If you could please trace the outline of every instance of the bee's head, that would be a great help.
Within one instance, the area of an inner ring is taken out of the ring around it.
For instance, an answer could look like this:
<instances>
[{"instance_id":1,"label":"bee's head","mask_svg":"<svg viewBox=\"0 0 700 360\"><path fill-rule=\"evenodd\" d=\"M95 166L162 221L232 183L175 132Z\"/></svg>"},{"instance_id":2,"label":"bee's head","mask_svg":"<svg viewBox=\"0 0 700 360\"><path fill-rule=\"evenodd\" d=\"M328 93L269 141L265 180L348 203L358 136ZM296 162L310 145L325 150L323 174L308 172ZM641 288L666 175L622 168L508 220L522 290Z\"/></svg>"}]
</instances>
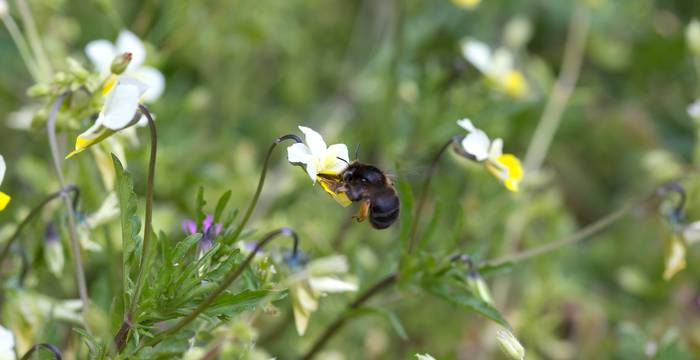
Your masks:
<instances>
[{"instance_id":1,"label":"bee's head","mask_svg":"<svg viewBox=\"0 0 700 360\"><path fill-rule=\"evenodd\" d=\"M351 185L375 185L380 186L385 184L385 176L382 171L375 167L370 165L362 164L358 162L353 162L345 169L342 175L343 181Z\"/></svg>"}]
</instances>

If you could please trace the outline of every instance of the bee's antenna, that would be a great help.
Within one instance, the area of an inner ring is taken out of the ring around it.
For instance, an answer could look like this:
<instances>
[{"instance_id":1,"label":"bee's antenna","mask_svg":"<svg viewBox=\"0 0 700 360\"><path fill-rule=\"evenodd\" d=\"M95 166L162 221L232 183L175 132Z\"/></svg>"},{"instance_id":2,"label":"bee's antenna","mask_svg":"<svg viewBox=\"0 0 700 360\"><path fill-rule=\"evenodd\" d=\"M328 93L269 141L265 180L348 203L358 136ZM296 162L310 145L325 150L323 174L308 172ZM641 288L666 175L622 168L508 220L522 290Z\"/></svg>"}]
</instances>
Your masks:
<instances>
[{"instance_id":1,"label":"bee's antenna","mask_svg":"<svg viewBox=\"0 0 700 360\"><path fill-rule=\"evenodd\" d=\"M359 158L359 154L360 144L358 144L356 145L355 154L355 160L358 160Z\"/></svg>"},{"instance_id":2,"label":"bee's antenna","mask_svg":"<svg viewBox=\"0 0 700 360\"><path fill-rule=\"evenodd\" d=\"M346 160L340 157L335 157L338 159L344 162L349 165L349 162Z\"/></svg>"}]
</instances>

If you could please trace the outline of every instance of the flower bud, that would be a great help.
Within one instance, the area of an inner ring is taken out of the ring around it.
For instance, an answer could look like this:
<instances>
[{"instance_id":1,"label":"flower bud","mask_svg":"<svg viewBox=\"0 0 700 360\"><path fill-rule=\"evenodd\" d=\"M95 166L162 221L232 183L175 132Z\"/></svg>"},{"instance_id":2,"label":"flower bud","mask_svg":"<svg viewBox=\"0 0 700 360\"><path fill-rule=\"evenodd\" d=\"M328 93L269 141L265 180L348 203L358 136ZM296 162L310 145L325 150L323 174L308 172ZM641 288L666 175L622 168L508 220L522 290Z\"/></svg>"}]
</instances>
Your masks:
<instances>
[{"instance_id":1,"label":"flower bud","mask_svg":"<svg viewBox=\"0 0 700 360\"><path fill-rule=\"evenodd\" d=\"M64 258L63 249L53 222L49 222L46 227L45 231L44 252L44 257L49 269L54 275L59 276L62 272L64 264Z\"/></svg>"},{"instance_id":2,"label":"flower bud","mask_svg":"<svg viewBox=\"0 0 700 360\"><path fill-rule=\"evenodd\" d=\"M86 80L89 74L89 73L79 62L72 58L68 58L67 61L69 68L70 73L74 76L77 80L82 81Z\"/></svg>"},{"instance_id":3,"label":"flower bud","mask_svg":"<svg viewBox=\"0 0 700 360\"><path fill-rule=\"evenodd\" d=\"M123 73L126 70L132 59L132 52L125 52L115 57L111 64L110 70L112 74L119 75Z\"/></svg>"},{"instance_id":4,"label":"flower bud","mask_svg":"<svg viewBox=\"0 0 700 360\"><path fill-rule=\"evenodd\" d=\"M493 299L487 286L483 278L476 272L470 272L467 278L467 284L473 293L483 301L493 305Z\"/></svg>"},{"instance_id":5,"label":"flower bud","mask_svg":"<svg viewBox=\"0 0 700 360\"><path fill-rule=\"evenodd\" d=\"M523 47L530 39L532 35L532 24L528 18L520 16L517 16L508 21L508 22L505 26L503 39L506 46L512 49L518 49Z\"/></svg>"},{"instance_id":6,"label":"flower bud","mask_svg":"<svg viewBox=\"0 0 700 360\"><path fill-rule=\"evenodd\" d=\"M9 14L9 7L6 1L4 0L0 0L0 17L3 17Z\"/></svg>"},{"instance_id":7,"label":"flower bud","mask_svg":"<svg viewBox=\"0 0 700 360\"><path fill-rule=\"evenodd\" d=\"M700 23L697 19L693 19L689 24L686 29L686 39L688 47L691 52L694 56L700 56Z\"/></svg>"},{"instance_id":8,"label":"flower bud","mask_svg":"<svg viewBox=\"0 0 700 360\"><path fill-rule=\"evenodd\" d=\"M32 86L27 90L27 95L30 97L41 97L45 96L50 95L51 91L51 89L49 85L45 84L36 84Z\"/></svg>"},{"instance_id":9,"label":"flower bud","mask_svg":"<svg viewBox=\"0 0 700 360\"><path fill-rule=\"evenodd\" d=\"M521 360L525 358L525 350L516 337L507 329L503 328L499 328L496 332L497 343L505 355L512 359L517 360Z\"/></svg>"}]
</instances>

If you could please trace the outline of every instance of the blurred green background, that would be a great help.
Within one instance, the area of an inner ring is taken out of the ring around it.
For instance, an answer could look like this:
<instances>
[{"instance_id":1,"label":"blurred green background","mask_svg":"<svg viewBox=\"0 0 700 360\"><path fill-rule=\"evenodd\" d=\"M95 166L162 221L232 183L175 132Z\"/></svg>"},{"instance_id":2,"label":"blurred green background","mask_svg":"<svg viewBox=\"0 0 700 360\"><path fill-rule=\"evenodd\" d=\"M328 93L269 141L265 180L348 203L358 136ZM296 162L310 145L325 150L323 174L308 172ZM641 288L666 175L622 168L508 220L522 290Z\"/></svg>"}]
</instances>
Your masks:
<instances>
[{"instance_id":1,"label":"blurred green background","mask_svg":"<svg viewBox=\"0 0 700 360\"><path fill-rule=\"evenodd\" d=\"M359 146L359 160L380 166L417 190L433 154L451 135L463 133L454 121L466 116L493 137L503 137L506 151L524 157L562 62L569 22L577 2L559 0L485 1L470 10L446 0L374 0L107 1L30 0L30 5L54 69L65 69L67 55L90 67L83 50L86 43L96 39L114 40L121 29L130 29L147 43L147 63L160 69L168 81L162 98L150 107L157 116L159 141L154 229L179 235L181 219L193 217L197 187L203 186L211 208L222 192L233 189L232 204L242 209L254 192L265 151L274 138L305 125L320 131L328 142ZM700 79L684 33L692 17L700 17L699 1L593 0L582 3L590 24L580 77L540 171L527 174L523 192L512 194L479 167L455 156L443 158L431 187L427 212L434 219L425 250L442 257L460 250L484 259L556 240L599 218L663 180L692 174L700 157L697 141L698 125L685 110L700 94ZM700 291L697 249L688 247L688 268L668 282L662 280L663 252L657 207L655 203L639 210L595 239L515 266L512 270L487 278L498 304L528 352L528 359L652 358L685 359L700 357ZM399 256L398 227L382 232L348 221L353 211L338 207L299 170L288 165L282 148L274 156L269 179L251 225L259 232L285 225L298 230L305 250L315 255L345 253L362 288L393 270ZM327 345L326 357L336 359L405 359L426 351L439 359L500 359L486 320L427 295L410 286L401 286L374 299L372 303L395 312L404 324L408 338L401 339L384 319L367 317L353 321ZM0 236L46 194L57 188L44 129L18 130L9 126L15 112L37 102L25 94L33 82L7 31L0 31L0 150L9 166L2 190L13 195L12 206L0 214ZM524 73L530 87L526 97L514 99L495 91L461 54L460 41L471 37L495 46L503 43L514 18L529 25L532 37L515 51L516 66ZM261 347L282 359L302 353L353 296L337 295L325 298L305 337L296 335L285 304L277 317L265 316L257 322ZM67 179L83 188L83 208L94 211L106 196L91 157L82 155L66 165ZM117 270L105 255L91 253L85 258L91 295L108 310L116 285L109 283ZM69 270L59 282L46 272L31 272L25 286L60 299L76 297ZM142 145L128 148L127 155L138 195L144 195L148 133L138 130ZM695 179L685 180L690 197L686 214L691 221L700 218ZM41 245L43 223L37 222L23 241ZM49 331L35 339L47 341L61 337ZM116 232L119 224L112 224L103 231ZM78 132L65 137L69 145Z\"/></svg>"}]
</instances>

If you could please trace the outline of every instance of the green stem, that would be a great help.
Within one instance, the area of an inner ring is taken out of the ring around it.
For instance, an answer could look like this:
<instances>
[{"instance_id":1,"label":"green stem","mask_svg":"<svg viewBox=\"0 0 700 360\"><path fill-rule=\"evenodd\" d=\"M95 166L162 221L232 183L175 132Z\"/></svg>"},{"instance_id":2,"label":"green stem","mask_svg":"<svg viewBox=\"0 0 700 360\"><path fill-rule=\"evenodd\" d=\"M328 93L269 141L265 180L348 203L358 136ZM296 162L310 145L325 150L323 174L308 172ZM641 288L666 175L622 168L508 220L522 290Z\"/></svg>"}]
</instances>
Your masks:
<instances>
[{"instance_id":1,"label":"green stem","mask_svg":"<svg viewBox=\"0 0 700 360\"><path fill-rule=\"evenodd\" d=\"M62 355L60 350L55 345L47 343L41 343L35 345L28 351L22 356L20 360L28 360L33 358L32 355L43 348L51 352L54 359L58 360L62 360Z\"/></svg>"},{"instance_id":2,"label":"green stem","mask_svg":"<svg viewBox=\"0 0 700 360\"><path fill-rule=\"evenodd\" d=\"M147 118L150 136L150 152L147 179L144 231L138 275L133 296L129 305L128 311L124 315L124 320L117 334L113 340L118 352L121 352L126 344L129 332L131 328L135 310L140 298L146 278L149 273L151 257L151 237L153 232L152 223L152 214L154 191L154 182L157 151L157 131L154 120L148 108L140 103L139 108L140 112Z\"/></svg>"},{"instance_id":3,"label":"green stem","mask_svg":"<svg viewBox=\"0 0 700 360\"><path fill-rule=\"evenodd\" d=\"M237 240L251 216L256 206L262 191L270 159L274 148L280 143L286 140L293 140L297 143L302 143L301 139L297 136L292 134L286 134L288 135L281 136L275 139L269 148L264 161L262 170L256 191L249 205L243 218L233 233L229 238L231 242Z\"/></svg>"},{"instance_id":4,"label":"green stem","mask_svg":"<svg viewBox=\"0 0 700 360\"><path fill-rule=\"evenodd\" d=\"M53 71L47 55L45 51L37 30L36 24L26 0L17 0L16 2L29 39L29 43L34 53L36 61L42 76L42 81L48 81Z\"/></svg>"},{"instance_id":5,"label":"green stem","mask_svg":"<svg viewBox=\"0 0 700 360\"><path fill-rule=\"evenodd\" d=\"M4 24L18 49L20 55L33 79L37 83L41 81L41 77L36 63L32 56L28 45L14 19L8 14L1 16L1 17Z\"/></svg>"},{"instance_id":6,"label":"green stem","mask_svg":"<svg viewBox=\"0 0 700 360\"><path fill-rule=\"evenodd\" d=\"M74 185L70 185L58 191L51 194L44 199L31 210L18 226L5 244L3 248L0 252L0 265L9 253L11 247L21 234L24 229L36 216L40 214L44 207L57 198L61 197L64 193L73 191L77 192L78 188ZM75 206L75 200L74 202L74 208Z\"/></svg>"},{"instance_id":7,"label":"green stem","mask_svg":"<svg viewBox=\"0 0 700 360\"><path fill-rule=\"evenodd\" d=\"M418 227L422 217L422 213L427 197L428 190L433 176L440 159L451 144L461 141L465 137L458 135L450 138L440 149L435 155L429 166L428 174L422 185L420 197L416 208L414 217L411 226L409 234L409 242L407 251L410 255L414 250Z\"/></svg>"},{"instance_id":8,"label":"green stem","mask_svg":"<svg viewBox=\"0 0 700 360\"><path fill-rule=\"evenodd\" d=\"M351 318L351 311L357 309L372 297L393 285L397 281L399 276L398 272L394 272L381 279L358 296L355 301L348 305L347 310L338 318L332 323L326 329L302 358L304 360L312 359L323 347L345 324Z\"/></svg>"},{"instance_id":9,"label":"green stem","mask_svg":"<svg viewBox=\"0 0 700 360\"><path fill-rule=\"evenodd\" d=\"M71 249L73 254L74 269L80 297L83 304L82 312L87 311L89 300L86 283L85 276L81 259L80 246L77 235L75 210L71 200L67 193L63 192L61 197L63 198L67 211ZM62 157L60 154L56 133L56 121L58 109L61 105L66 94L61 94L56 99L51 107L46 125L47 129L49 144L53 160L53 163L59 184L62 189L66 187L65 180L62 168Z\"/></svg>"},{"instance_id":10,"label":"green stem","mask_svg":"<svg viewBox=\"0 0 700 360\"><path fill-rule=\"evenodd\" d=\"M226 276L219 286L213 291L188 315L180 320L173 326L155 336L150 340L144 343L137 348L135 352L139 352L142 348L156 345L164 338L162 337L173 335L185 327L197 318L202 313L206 310L208 306L236 280L243 272L258 252L272 240L279 236L288 236L292 238L294 242L292 252L292 256L296 256L298 249L298 236L291 228L282 228L271 232L264 236L257 244L241 265L231 270Z\"/></svg>"}]
</instances>

